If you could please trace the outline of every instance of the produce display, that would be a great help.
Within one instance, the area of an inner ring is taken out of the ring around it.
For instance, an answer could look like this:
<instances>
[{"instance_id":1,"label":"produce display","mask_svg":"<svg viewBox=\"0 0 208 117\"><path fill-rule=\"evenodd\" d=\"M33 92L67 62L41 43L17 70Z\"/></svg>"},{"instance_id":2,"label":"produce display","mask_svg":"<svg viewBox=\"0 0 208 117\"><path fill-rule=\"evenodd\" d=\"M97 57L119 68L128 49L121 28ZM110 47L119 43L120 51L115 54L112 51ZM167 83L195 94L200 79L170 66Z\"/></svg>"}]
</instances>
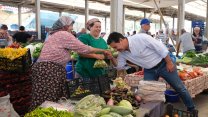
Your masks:
<instances>
[{"instance_id":1,"label":"produce display","mask_svg":"<svg viewBox=\"0 0 208 117\"><path fill-rule=\"evenodd\" d=\"M119 77L114 80L113 81L113 85L114 83L115 87L110 89L110 90L105 91L103 95L104 99L106 100L109 105L115 105L119 104L120 101L125 100L129 101L131 105L133 105L135 110L137 108L140 106L141 98L138 98L140 97L134 95L130 90L130 88L124 81L121 77Z\"/></svg>"},{"instance_id":2,"label":"produce display","mask_svg":"<svg viewBox=\"0 0 208 117\"><path fill-rule=\"evenodd\" d=\"M13 43L9 46L6 47L13 48L17 48L22 47L20 43L17 43L15 42Z\"/></svg>"},{"instance_id":3,"label":"produce display","mask_svg":"<svg viewBox=\"0 0 208 117\"><path fill-rule=\"evenodd\" d=\"M38 44L34 45L35 48L32 54L33 59L34 58L38 58L40 55L43 45L43 43L36 43Z\"/></svg>"},{"instance_id":4,"label":"produce display","mask_svg":"<svg viewBox=\"0 0 208 117\"><path fill-rule=\"evenodd\" d=\"M188 52L182 56L182 59L177 59L177 62L180 63L191 64L192 65L199 66L208 65L208 53L202 54L197 54L194 52Z\"/></svg>"},{"instance_id":5,"label":"produce display","mask_svg":"<svg viewBox=\"0 0 208 117\"><path fill-rule=\"evenodd\" d=\"M194 65L198 66L199 65L208 65L208 54L204 54L200 55L195 56L197 57L192 58L191 64Z\"/></svg>"},{"instance_id":6,"label":"produce display","mask_svg":"<svg viewBox=\"0 0 208 117\"><path fill-rule=\"evenodd\" d=\"M187 57L191 58L196 57L196 52L192 51L190 51L186 52L183 56L183 57Z\"/></svg>"},{"instance_id":7,"label":"produce display","mask_svg":"<svg viewBox=\"0 0 208 117\"><path fill-rule=\"evenodd\" d=\"M129 90L130 90L131 87L127 85L125 81L124 81L122 77L120 77L116 78L114 81L113 79L113 84L118 88L123 88L121 89L125 88Z\"/></svg>"},{"instance_id":8,"label":"produce display","mask_svg":"<svg viewBox=\"0 0 208 117\"><path fill-rule=\"evenodd\" d=\"M102 97L93 95L88 95L79 101L76 105L74 111L75 109L75 117L134 117L130 114L133 114L133 108L130 102L126 100L122 100L116 105L106 105L106 103L104 99Z\"/></svg>"},{"instance_id":9,"label":"produce display","mask_svg":"<svg viewBox=\"0 0 208 117\"><path fill-rule=\"evenodd\" d=\"M102 97L93 95L89 95L85 97L79 101L76 105L74 109L75 113L75 117L96 117L100 111L101 111L104 106L106 106L105 100Z\"/></svg>"},{"instance_id":10,"label":"produce display","mask_svg":"<svg viewBox=\"0 0 208 117\"><path fill-rule=\"evenodd\" d=\"M182 81L184 81L189 79L193 79L199 77L199 76L203 76L203 72L202 72L201 68L197 67L193 67L193 68L188 70L184 69L185 70L179 70L178 73L179 76Z\"/></svg>"},{"instance_id":11,"label":"produce display","mask_svg":"<svg viewBox=\"0 0 208 117\"><path fill-rule=\"evenodd\" d=\"M107 91L103 94L103 98L104 97L106 101L112 101L114 103L111 105L117 105L120 101L124 100L128 100L132 105L133 107L134 105L135 109L139 107L140 105L141 99L139 99L131 92L126 88L118 88L116 87L112 89ZM108 102L110 103L112 102Z\"/></svg>"},{"instance_id":12,"label":"produce display","mask_svg":"<svg viewBox=\"0 0 208 117\"><path fill-rule=\"evenodd\" d=\"M41 107L37 108L31 112L26 114L24 117L74 117L74 116L72 112L64 111L58 111L53 108L39 108Z\"/></svg>"},{"instance_id":13,"label":"produce display","mask_svg":"<svg viewBox=\"0 0 208 117\"><path fill-rule=\"evenodd\" d=\"M90 93L90 90L86 90L82 88L79 86L71 96L72 97L76 97L82 94L85 94Z\"/></svg>"},{"instance_id":14,"label":"produce display","mask_svg":"<svg viewBox=\"0 0 208 117\"><path fill-rule=\"evenodd\" d=\"M10 48L2 48L4 49L0 49L0 58L6 58L12 60L16 59L26 54L28 50L26 49L28 48L16 48L18 49Z\"/></svg>"},{"instance_id":15,"label":"produce display","mask_svg":"<svg viewBox=\"0 0 208 117\"><path fill-rule=\"evenodd\" d=\"M96 60L94 64L93 68L103 68L108 67L107 63L103 60Z\"/></svg>"}]
</instances>

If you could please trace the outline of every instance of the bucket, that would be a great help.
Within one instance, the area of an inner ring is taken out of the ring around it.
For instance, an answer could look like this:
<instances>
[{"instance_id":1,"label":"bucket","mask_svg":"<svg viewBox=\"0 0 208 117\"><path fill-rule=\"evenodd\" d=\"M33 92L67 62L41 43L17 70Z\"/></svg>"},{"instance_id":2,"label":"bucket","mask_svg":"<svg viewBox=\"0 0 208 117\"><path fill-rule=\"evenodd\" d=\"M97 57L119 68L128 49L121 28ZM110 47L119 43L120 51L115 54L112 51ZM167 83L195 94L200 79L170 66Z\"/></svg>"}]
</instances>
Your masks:
<instances>
[{"instance_id":1,"label":"bucket","mask_svg":"<svg viewBox=\"0 0 208 117\"><path fill-rule=\"evenodd\" d=\"M72 80L73 78L73 72L72 63L70 62L68 62L66 66L66 77L68 80Z\"/></svg>"},{"instance_id":2,"label":"bucket","mask_svg":"<svg viewBox=\"0 0 208 117\"><path fill-rule=\"evenodd\" d=\"M179 100L179 94L176 92L172 90L166 90L165 93L166 102L171 102L172 103L180 101Z\"/></svg>"}]
</instances>

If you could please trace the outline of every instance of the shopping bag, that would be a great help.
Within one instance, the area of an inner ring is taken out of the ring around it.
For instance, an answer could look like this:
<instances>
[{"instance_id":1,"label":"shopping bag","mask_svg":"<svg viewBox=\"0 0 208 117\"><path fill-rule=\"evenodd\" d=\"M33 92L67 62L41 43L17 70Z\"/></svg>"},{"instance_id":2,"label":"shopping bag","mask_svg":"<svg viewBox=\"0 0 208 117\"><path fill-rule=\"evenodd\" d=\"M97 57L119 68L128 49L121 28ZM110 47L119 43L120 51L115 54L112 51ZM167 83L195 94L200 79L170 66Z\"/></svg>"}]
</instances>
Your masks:
<instances>
[{"instance_id":1,"label":"shopping bag","mask_svg":"<svg viewBox=\"0 0 208 117\"><path fill-rule=\"evenodd\" d=\"M0 117L20 117L16 112L13 107L12 104L11 105L9 98L10 100L10 95L8 95L6 96L0 97Z\"/></svg>"},{"instance_id":2,"label":"shopping bag","mask_svg":"<svg viewBox=\"0 0 208 117\"><path fill-rule=\"evenodd\" d=\"M93 68L103 68L108 67L107 63L103 60L96 60L94 64Z\"/></svg>"}]
</instances>

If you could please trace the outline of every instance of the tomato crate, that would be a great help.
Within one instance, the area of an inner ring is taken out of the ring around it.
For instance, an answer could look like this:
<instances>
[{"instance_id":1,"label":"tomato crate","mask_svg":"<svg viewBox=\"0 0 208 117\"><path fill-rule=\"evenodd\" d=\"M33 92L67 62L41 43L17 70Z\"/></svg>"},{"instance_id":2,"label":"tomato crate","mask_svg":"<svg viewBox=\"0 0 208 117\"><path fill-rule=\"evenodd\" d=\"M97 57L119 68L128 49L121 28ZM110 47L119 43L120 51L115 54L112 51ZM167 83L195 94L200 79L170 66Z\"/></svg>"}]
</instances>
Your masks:
<instances>
[{"instance_id":1,"label":"tomato crate","mask_svg":"<svg viewBox=\"0 0 208 117\"><path fill-rule=\"evenodd\" d=\"M27 52L25 55L24 55L16 59L12 60L5 58L1 58L0 56L0 71L11 72L17 72L22 73L27 71L30 67L32 63L31 56L29 48Z\"/></svg>"},{"instance_id":2,"label":"tomato crate","mask_svg":"<svg viewBox=\"0 0 208 117\"><path fill-rule=\"evenodd\" d=\"M186 111L174 108L172 104L167 104L166 109L166 115L165 113L166 116L164 117L168 116L169 117L198 117L198 110L194 110L193 112Z\"/></svg>"},{"instance_id":3,"label":"tomato crate","mask_svg":"<svg viewBox=\"0 0 208 117\"><path fill-rule=\"evenodd\" d=\"M103 77L93 78L78 78L71 80L67 80L67 81L66 85L69 98L72 99L78 100L86 96L87 95L92 94L96 94L100 95L105 91L110 89L110 79L109 77L101 76Z\"/></svg>"}]
</instances>

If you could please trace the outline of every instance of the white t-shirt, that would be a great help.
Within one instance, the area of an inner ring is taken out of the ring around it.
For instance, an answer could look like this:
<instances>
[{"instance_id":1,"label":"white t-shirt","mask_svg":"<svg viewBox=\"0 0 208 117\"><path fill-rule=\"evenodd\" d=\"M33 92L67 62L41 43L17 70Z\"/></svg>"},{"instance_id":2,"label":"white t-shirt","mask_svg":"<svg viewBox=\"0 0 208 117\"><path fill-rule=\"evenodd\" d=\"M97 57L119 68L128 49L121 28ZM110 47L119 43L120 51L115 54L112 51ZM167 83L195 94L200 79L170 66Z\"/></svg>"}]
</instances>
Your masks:
<instances>
[{"instance_id":1,"label":"white t-shirt","mask_svg":"<svg viewBox=\"0 0 208 117\"><path fill-rule=\"evenodd\" d=\"M179 39L181 41L181 45L182 47L183 53L190 50L195 50L195 47L193 42L191 33L186 32L180 36Z\"/></svg>"}]
</instances>

